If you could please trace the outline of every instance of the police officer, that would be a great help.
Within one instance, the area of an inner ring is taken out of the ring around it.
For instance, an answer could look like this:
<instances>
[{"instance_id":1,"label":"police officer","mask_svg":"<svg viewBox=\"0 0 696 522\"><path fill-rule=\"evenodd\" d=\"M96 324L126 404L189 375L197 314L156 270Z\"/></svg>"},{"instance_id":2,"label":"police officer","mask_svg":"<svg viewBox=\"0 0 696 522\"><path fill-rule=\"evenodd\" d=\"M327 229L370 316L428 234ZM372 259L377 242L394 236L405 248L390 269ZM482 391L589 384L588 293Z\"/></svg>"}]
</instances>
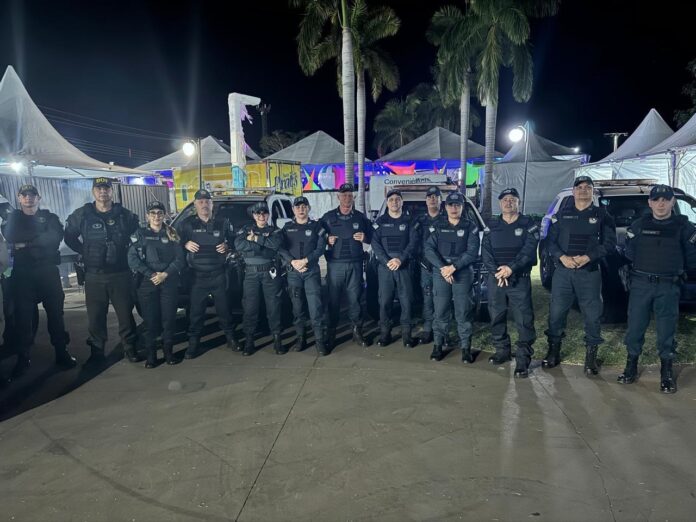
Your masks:
<instances>
[{"instance_id":1,"label":"police officer","mask_svg":"<svg viewBox=\"0 0 696 522\"><path fill-rule=\"evenodd\" d=\"M423 297L423 306L422 313L423 323L422 332L419 341L422 345L433 341L433 335L432 330L434 305L433 304L433 267L427 259L422 251L425 243L430 235L434 230L436 222L446 216L442 211L442 199L440 189L436 186L430 186L426 192L425 198L427 210L425 214L419 215L417 219L421 235L419 247L421 249L420 256L420 281Z\"/></svg>"},{"instance_id":2,"label":"police officer","mask_svg":"<svg viewBox=\"0 0 696 522\"><path fill-rule=\"evenodd\" d=\"M328 235L327 265L328 307L328 341L330 349L334 347L342 294L346 294L349 306L348 313L352 328L353 341L362 346L368 346L362 330L363 311L361 304L361 297L363 285L363 266L364 258L363 243L371 243L372 229L369 221L363 213L353 208L354 188L350 183L345 183L339 187L338 195L339 207L325 213L321 221Z\"/></svg>"},{"instance_id":3,"label":"police officer","mask_svg":"<svg viewBox=\"0 0 696 522\"><path fill-rule=\"evenodd\" d=\"M243 324L246 340L243 355L248 357L254 353L254 338L262 296L265 303L268 323L274 340L274 350L276 354L286 354L289 350L281 342L281 318L280 299L282 292L282 285L276 262L281 240L278 229L269 223L269 210L266 202L258 202L250 208L255 223L244 225L235 237L235 248L244 257L245 269L243 288Z\"/></svg>"},{"instance_id":4,"label":"police officer","mask_svg":"<svg viewBox=\"0 0 696 522\"><path fill-rule=\"evenodd\" d=\"M161 331L164 357L167 364L172 365L179 363L173 356L174 337L176 329L176 316L180 275L186 264L184 252L179 242L179 236L174 228L164 223L165 205L157 200L147 204L147 218L148 226L139 228L132 238L132 243L128 253L129 266L136 274L137 294L145 325L146 368L154 368L156 364L156 339Z\"/></svg>"},{"instance_id":5,"label":"police officer","mask_svg":"<svg viewBox=\"0 0 696 522\"><path fill-rule=\"evenodd\" d=\"M568 313L576 297L584 320L586 352L584 369L588 376L598 374L596 359L598 347L602 342L600 323L602 312L600 260L615 252L616 240L615 224L612 217L601 208L593 205L593 180L587 176L581 176L575 179L573 189L574 205L560 211L552 217L547 239L548 251L556 265L552 280L552 290L548 328L546 332L548 339L548 352L542 363L543 367L552 368L560 363L561 341L563 337Z\"/></svg>"},{"instance_id":6,"label":"police officer","mask_svg":"<svg viewBox=\"0 0 696 522\"><path fill-rule=\"evenodd\" d=\"M440 361L444 358L443 347L447 334L453 301L463 363L473 363L471 348L473 300L472 293L474 272L472 267L478 258L480 242L477 226L463 215L464 197L461 193L453 192L446 197L446 209L447 217L437 222L425 245L425 255L434 268L433 286L434 304L434 346L430 360Z\"/></svg>"},{"instance_id":7,"label":"police officer","mask_svg":"<svg viewBox=\"0 0 696 522\"><path fill-rule=\"evenodd\" d=\"M316 349L320 357L328 354L324 339L324 324L320 268L317 261L324 255L326 244L326 234L320 223L309 218L310 205L306 197L296 197L293 203L294 220L287 223L280 232L281 242L280 255L287 265L288 273L287 277L290 296L293 305L294 323L297 335L295 346L296 351L303 351L306 346L305 324L307 319L305 311L303 293L305 294L310 318L314 329Z\"/></svg>"},{"instance_id":8,"label":"police officer","mask_svg":"<svg viewBox=\"0 0 696 522\"><path fill-rule=\"evenodd\" d=\"M9 266L9 252L6 240L0 231L0 277ZM0 331L4 336L5 324L5 316L4 312L5 296L3 291L4 279L3 277L0 281ZM4 375L0 372L0 388L6 383Z\"/></svg>"},{"instance_id":9,"label":"police officer","mask_svg":"<svg viewBox=\"0 0 696 522\"><path fill-rule=\"evenodd\" d=\"M507 188L499 193L500 216L492 220L484 233L482 247L482 261L488 272L488 309L491 320L491 336L496 352L488 361L496 366L511 359L511 342L507 330L507 312L511 311L518 333L518 340L516 348L516 366L513 376L523 378L528 377L528 369L533 351L532 346L536 338L531 291L530 270L536 263L536 253L539 237L539 228L532 219L519 213L519 192L514 188Z\"/></svg>"},{"instance_id":10,"label":"police officer","mask_svg":"<svg viewBox=\"0 0 696 522\"><path fill-rule=\"evenodd\" d=\"M65 239L66 245L82 256L85 269L85 297L89 326L89 338L87 342L91 349L90 363L100 363L104 358L104 350L107 337L107 317L109 302L113 305L119 324L119 333L126 356L131 363L143 360L136 351L136 327L132 312L133 308L132 281L127 259L127 251L130 244L130 237L139 227L138 217L118 203L113 203L113 187L111 179L104 177L94 178L92 191L95 201L75 210L66 220Z\"/></svg>"},{"instance_id":11,"label":"police officer","mask_svg":"<svg viewBox=\"0 0 696 522\"><path fill-rule=\"evenodd\" d=\"M55 351L56 365L65 368L73 368L76 364L76 359L66 349L66 337L63 314L64 296L57 266L60 262L59 246L63 238L63 227L58 217L47 210L38 208L41 198L36 188L31 185L21 185L17 196L19 208L9 215L5 229L6 240L11 244L14 260L10 285L15 306L15 323L17 331L17 360L10 379L16 379L25 373L30 364L30 347L33 341L33 318L37 303L41 302L46 312L49 335Z\"/></svg>"},{"instance_id":12,"label":"police officer","mask_svg":"<svg viewBox=\"0 0 696 522\"><path fill-rule=\"evenodd\" d=\"M625 339L628 355L625 369L618 379L621 384L631 384L637 379L637 363L643 347L645 332L650 321L651 312L654 312L657 332L657 349L661 362L661 376L660 391L667 393L675 393L677 388L672 371L672 363L675 356L675 333L678 320L681 285L687 268L696 267L696 228L686 217L672 214L675 201L673 189L666 185L655 185L650 192L648 204L653 214L636 219L628 228L624 255L632 262L630 275L631 283L628 307L628 323Z\"/></svg>"},{"instance_id":13,"label":"police officer","mask_svg":"<svg viewBox=\"0 0 696 522\"><path fill-rule=\"evenodd\" d=\"M227 278L226 269L227 257L232 239L233 228L228 219L214 216L212 196L208 190L200 189L194 195L195 214L184 219L179 226L177 231L185 250L187 265L192 270L188 339L188 345L184 357L191 360L197 356L207 308L208 297L212 295L220 326L226 337L228 349L239 351L227 293Z\"/></svg>"},{"instance_id":14,"label":"police officer","mask_svg":"<svg viewBox=\"0 0 696 522\"><path fill-rule=\"evenodd\" d=\"M380 313L380 335L377 346L385 347L392 342L391 334L392 322L391 318L394 293L398 293L401 310L400 318L402 341L405 348L412 348L415 344L411 336L412 323L411 310L413 295L411 268L410 262L416 254L418 245L419 224L402 210L403 204L402 193L398 190L394 189L387 192L387 212L378 218L373 226L374 230L371 244L377 263L379 290L378 294Z\"/></svg>"}]
</instances>

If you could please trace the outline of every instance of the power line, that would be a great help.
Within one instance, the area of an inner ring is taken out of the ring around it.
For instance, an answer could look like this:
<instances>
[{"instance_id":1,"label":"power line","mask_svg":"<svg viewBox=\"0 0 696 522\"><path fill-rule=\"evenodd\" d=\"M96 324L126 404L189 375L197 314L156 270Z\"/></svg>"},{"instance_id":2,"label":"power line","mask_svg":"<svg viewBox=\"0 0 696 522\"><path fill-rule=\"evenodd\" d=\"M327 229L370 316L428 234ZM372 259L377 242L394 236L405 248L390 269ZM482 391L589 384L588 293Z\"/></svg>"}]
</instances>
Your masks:
<instances>
[{"instance_id":1,"label":"power line","mask_svg":"<svg viewBox=\"0 0 696 522\"><path fill-rule=\"evenodd\" d=\"M115 129L109 129L86 123L79 122L57 116L47 115L47 118L54 123L76 127L99 132L113 134L123 136L136 137L144 139L151 139L171 142L182 138L168 138L153 136Z\"/></svg>"}]
</instances>

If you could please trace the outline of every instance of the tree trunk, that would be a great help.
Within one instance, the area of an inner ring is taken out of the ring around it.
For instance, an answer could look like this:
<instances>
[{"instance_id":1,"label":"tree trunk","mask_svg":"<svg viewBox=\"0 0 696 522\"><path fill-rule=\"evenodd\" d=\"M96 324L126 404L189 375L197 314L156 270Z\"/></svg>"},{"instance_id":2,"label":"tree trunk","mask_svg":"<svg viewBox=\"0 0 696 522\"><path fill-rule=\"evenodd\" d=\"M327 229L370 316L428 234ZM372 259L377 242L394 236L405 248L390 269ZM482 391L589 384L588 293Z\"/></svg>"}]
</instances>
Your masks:
<instances>
[{"instance_id":1,"label":"tree trunk","mask_svg":"<svg viewBox=\"0 0 696 522\"><path fill-rule=\"evenodd\" d=\"M460 104L460 168L459 183L460 189L465 190L466 180L466 168L468 152L469 121L470 115L470 91L469 72L465 71L463 80Z\"/></svg>"},{"instance_id":2,"label":"tree trunk","mask_svg":"<svg viewBox=\"0 0 696 522\"><path fill-rule=\"evenodd\" d=\"M353 45L351 33L348 24L348 16L343 16L344 24L342 32L342 89L343 111L344 135L345 163L345 170L346 182L354 183L354 162L355 140L354 130L355 126L355 77L353 55ZM345 14L345 0L343 0Z\"/></svg>"},{"instance_id":3,"label":"tree trunk","mask_svg":"<svg viewBox=\"0 0 696 522\"><path fill-rule=\"evenodd\" d=\"M358 181L358 194L357 207L361 212L365 213L366 208L365 193L365 181L364 164L365 160L366 108L365 79L365 72L361 70L357 75L357 90L356 113L357 123Z\"/></svg>"},{"instance_id":4,"label":"tree trunk","mask_svg":"<svg viewBox=\"0 0 696 522\"><path fill-rule=\"evenodd\" d=\"M497 104L488 101L485 105L485 158L484 183L481 210L482 217L487 220L491 218L492 212L491 200L493 175L493 164L495 149L496 123L497 115Z\"/></svg>"}]
</instances>

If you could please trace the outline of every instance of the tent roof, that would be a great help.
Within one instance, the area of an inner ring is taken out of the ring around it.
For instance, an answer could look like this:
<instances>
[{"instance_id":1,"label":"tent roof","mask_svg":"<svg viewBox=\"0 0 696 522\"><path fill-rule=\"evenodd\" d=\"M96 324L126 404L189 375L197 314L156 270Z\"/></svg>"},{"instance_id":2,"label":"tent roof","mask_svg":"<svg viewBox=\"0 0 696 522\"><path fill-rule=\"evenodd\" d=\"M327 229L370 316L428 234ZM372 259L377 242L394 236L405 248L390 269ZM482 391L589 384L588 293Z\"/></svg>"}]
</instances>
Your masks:
<instances>
[{"instance_id":1,"label":"tent roof","mask_svg":"<svg viewBox=\"0 0 696 522\"><path fill-rule=\"evenodd\" d=\"M90 157L68 142L49 122L33 101L12 66L8 66L0 82L0 160L8 163L20 159L30 162L37 166L45 166L97 170L102 175L109 173L115 174L141 175L146 174L137 170L107 164ZM41 169L35 167L34 175L41 176Z\"/></svg>"},{"instance_id":2,"label":"tent roof","mask_svg":"<svg viewBox=\"0 0 696 522\"><path fill-rule=\"evenodd\" d=\"M529 147L527 159L528 162L537 162L560 161L552 156L571 155L577 155L573 149L556 143L549 140L538 135L527 125L529 132ZM522 139L513 145L513 146L503 158L501 162L512 163L521 163L525 161L525 140Z\"/></svg>"},{"instance_id":3,"label":"tent roof","mask_svg":"<svg viewBox=\"0 0 696 522\"><path fill-rule=\"evenodd\" d=\"M674 132L655 109L653 107L639 125L618 149L596 163L601 163L607 161L617 161L632 158L654 147L674 134Z\"/></svg>"},{"instance_id":4,"label":"tent roof","mask_svg":"<svg viewBox=\"0 0 696 522\"><path fill-rule=\"evenodd\" d=\"M401 147L383 156L379 161L433 160L442 159L459 159L460 155L460 135L441 127L436 127ZM468 157L473 158L483 157L485 153L485 148L469 139L468 142Z\"/></svg>"},{"instance_id":5,"label":"tent roof","mask_svg":"<svg viewBox=\"0 0 696 522\"><path fill-rule=\"evenodd\" d=\"M230 147L220 140L212 136L209 136L201 140L202 160L202 164L206 166L213 165L223 165L231 163ZM182 150L178 150L160 158L139 166L140 170L153 171L168 170L174 168L198 167L198 160L196 155L186 156ZM253 160L260 160L259 156L248 146L246 153L247 158Z\"/></svg>"},{"instance_id":6,"label":"tent roof","mask_svg":"<svg viewBox=\"0 0 696 522\"><path fill-rule=\"evenodd\" d=\"M683 126L671 135L653 147L642 153L646 155L664 152L670 149L687 147L696 145L696 114L694 114Z\"/></svg>"},{"instance_id":7,"label":"tent roof","mask_svg":"<svg viewBox=\"0 0 696 522\"><path fill-rule=\"evenodd\" d=\"M267 157L266 159L293 161L299 162L303 164L336 164L345 162L345 158L344 145L323 131L318 131L297 142Z\"/></svg>"}]
</instances>

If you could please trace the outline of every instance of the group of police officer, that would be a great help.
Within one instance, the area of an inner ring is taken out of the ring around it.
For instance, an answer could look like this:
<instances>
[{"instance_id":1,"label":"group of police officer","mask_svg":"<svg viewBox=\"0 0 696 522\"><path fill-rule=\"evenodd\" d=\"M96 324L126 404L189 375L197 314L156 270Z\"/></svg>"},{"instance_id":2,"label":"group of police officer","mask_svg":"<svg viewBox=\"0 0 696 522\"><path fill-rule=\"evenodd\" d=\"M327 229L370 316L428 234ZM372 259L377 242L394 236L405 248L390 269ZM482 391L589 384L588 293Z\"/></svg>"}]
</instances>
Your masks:
<instances>
[{"instance_id":1,"label":"group of police officer","mask_svg":"<svg viewBox=\"0 0 696 522\"><path fill-rule=\"evenodd\" d=\"M147 205L146 226L139 228L138 217L114 201L112 182L107 178L94 179L93 200L69 215L64 230L57 216L39 207L40 197L34 185L23 185L17 194L19 208L11 213L3 229L14 258L10 287L17 331L17 361L10 379L18 378L29 368L35 306L40 301L46 310L49 333L59 367L73 368L77 361L67 350L68 337L63 320L64 294L60 284L58 247L62 239L82 257L91 364L103 361L107 338L106 319L109 303L115 308L125 355L132 363L142 360L135 347L136 331L132 311L136 295L145 324L146 368L156 367L156 338L161 334L165 363L177 364L173 349L179 286L187 286L190 300L187 359L197 357L209 296L214 298L217 316L229 348L249 356L255 352L254 338L263 303L276 354L288 353L281 339L281 261L285 267L296 332L295 351L306 349L308 310L318 355L328 355L335 345L342 297L346 296L353 341L365 347L369 344L363 333L364 244L371 244L377 266L379 310L379 347L392 344L392 305L397 294L400 302L400 332L404 348L433 342L431 360L443 360L453 311L463 363L474 363L471 344L475 271L480 256L487 275L488 299L494 355L488 361L496 366L512 359L511 341L507 331L507 313L511 314L518 332L514 377L527 378L536 338L530 278L540 235L536 221L519 213L519 193L512 187L499 193L500 216L493 218L483 232L482 245L477 224L467 216L465 198L460 192L449 192L442 211L442 195L438 186L428 188L425 198L427 212L416 217L404 212L402 192L391 189L386 196L386 212L372 224L353 205L353 185L343 184L338 191L339 205L317 221L309 217L310 206L306 197L294 198L294 218L279 231L269 220L269 208L261 201L250 208L253 221L236 230L227 219L214 213L212 195L204 188L195 192L194 213L181 221L177 231L165 223L165 205L156 201ZM671 187L657 184L648 195L651 214L635 220L628 230L624 254L631 264L626 366L617 381L630 385L638 376L637 364L651 314L655 316L661 365L661 391L671 393L677 391L672 369L681 282L686 269L696 266L696 227L671 211L676 201ZM548 351L541 364L549 369L559 364L568 311L576 300L584 320L586 351L584 368L588 375L598 374L597 351L601 342L601 260L617 250L614 220L604 209L593 204L593 181L583 175L574 181L573 203L552 216L547 238L548 251L555 264L548 328ZM244 347L239 343L230 311L226 266L234 252L244 260L243 315ZM413 282L418 271L423 296L422 331L419 340L413 339ZM319 258L326 256L328 303L323 302Z\"/></svg>"}]
</instances>

